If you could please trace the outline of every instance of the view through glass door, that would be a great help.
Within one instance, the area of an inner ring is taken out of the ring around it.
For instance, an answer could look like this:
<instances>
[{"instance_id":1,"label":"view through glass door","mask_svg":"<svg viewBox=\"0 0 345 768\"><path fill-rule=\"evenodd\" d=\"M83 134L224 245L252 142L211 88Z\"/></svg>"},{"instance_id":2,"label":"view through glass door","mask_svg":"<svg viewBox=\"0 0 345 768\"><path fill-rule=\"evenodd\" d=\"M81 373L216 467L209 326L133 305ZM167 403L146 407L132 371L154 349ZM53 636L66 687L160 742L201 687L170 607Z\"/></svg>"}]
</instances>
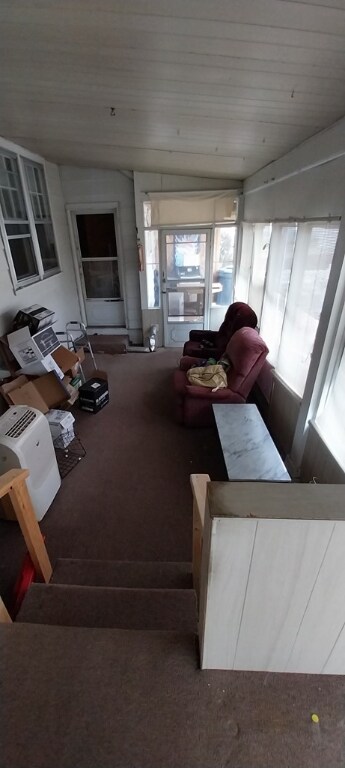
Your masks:
<instances>
[{"instance_id":1,"label":"view through glass door","mask_svg":"<svg viewBox=\"0 0 345 768\"><path fill-rule=\"evenodd\" d=\"M208 304L210 251L210 230L200 229L161 231L163 256L162 285L164 324L164 340L165 346L180 346L188 339L189 331L193 329L198 329L202 330L205 326L205 315Z\"/></svg>"}]
</instances>

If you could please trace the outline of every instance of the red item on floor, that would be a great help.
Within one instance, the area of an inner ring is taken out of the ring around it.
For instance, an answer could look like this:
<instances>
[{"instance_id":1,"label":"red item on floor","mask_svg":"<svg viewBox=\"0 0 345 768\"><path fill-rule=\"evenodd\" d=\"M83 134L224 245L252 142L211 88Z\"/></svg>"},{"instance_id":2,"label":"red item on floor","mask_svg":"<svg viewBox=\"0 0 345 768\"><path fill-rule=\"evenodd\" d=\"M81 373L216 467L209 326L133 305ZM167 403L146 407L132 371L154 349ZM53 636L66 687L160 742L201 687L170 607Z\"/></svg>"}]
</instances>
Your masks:
<instances>
[{"instance_id":1,"label":"red item on floor","mask_svg":"<svg viewBox=\"0 0 345 768\"><path fill-rule=\"evenodd\" d=\"M13 602L10 611L11 618L14 620L21 606L27 591L32 583L35 579L36 573L30 554L28 552L24 558L22 567L13 590Z\"/></svg>"}]
</instances>

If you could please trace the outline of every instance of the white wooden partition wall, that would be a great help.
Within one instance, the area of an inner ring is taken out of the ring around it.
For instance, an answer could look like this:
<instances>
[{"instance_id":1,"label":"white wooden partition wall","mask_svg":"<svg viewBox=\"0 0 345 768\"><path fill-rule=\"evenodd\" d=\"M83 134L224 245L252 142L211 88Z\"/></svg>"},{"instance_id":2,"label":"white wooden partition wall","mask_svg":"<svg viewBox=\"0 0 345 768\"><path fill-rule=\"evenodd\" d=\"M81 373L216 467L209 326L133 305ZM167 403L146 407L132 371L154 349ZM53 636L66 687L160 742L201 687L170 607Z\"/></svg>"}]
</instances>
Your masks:
<instances>
[{"instance_id":1,"label":"white wooden partition wall","mask_svg":"<svg viewBox=\"0 0 345 768\"><path fill-rule=\"evenodd\" d=\"M320 485L241 482L237 483L208 483L207 490L201 572L199 630L202 668L334 674L345 674L345 494L343 485Z\"/></svg>"}]
</instances>

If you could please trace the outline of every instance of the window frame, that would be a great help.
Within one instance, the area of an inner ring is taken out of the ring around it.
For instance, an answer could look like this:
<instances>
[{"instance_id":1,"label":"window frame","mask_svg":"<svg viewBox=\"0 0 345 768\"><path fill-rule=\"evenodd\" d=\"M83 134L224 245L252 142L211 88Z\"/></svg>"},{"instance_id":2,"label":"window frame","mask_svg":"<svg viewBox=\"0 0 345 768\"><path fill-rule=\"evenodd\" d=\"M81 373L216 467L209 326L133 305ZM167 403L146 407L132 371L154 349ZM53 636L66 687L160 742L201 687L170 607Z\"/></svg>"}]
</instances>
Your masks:
<instances>
[{"instance_id":1,"label":"window frame","mask_svg":"<svg viewBox=\"0 0 345 768\"><path fill-rule=\"evenodd\" d=\"M14 293L28 286L46 279L61 272L60 260L57 245L56 231L52 214L49 192L45 169L44 161L31 155L20 154L14 150L6 147L5 143L0 143L0 153L16 159L17 163L20 183L25 207L32 245L34 258L38 273L22 279L18 279L10 246L10 242L7 234L5 221L1 205L0 206L0 231ZM50 224L53 232L57 265L51 269L45 271L43 264L36 228L36 224L26 175L25 162L31 165L39 167L42 171L50 217L45 222Z\"/></svg>"}]
</instances>

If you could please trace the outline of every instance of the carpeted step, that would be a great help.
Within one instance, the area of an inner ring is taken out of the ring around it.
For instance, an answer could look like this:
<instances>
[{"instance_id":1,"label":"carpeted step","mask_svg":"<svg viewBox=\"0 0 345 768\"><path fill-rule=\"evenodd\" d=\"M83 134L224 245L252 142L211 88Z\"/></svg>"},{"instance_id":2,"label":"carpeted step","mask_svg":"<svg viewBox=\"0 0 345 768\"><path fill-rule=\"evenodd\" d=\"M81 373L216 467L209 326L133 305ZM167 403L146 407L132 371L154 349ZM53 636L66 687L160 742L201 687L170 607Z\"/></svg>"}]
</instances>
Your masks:
<instances>
[{"instance_id":1,"label":"carpeted step","mask_svg":"<svg viewBox=\"0 0 345 768\"><path fill-rule=\"evenodd\" d=\"M17 617L17 621L25 622L66 626L103 627L126 629L170 630L185 632L197 632L196 594L194 590L152 589L77 586L54 584L33 584L27 594Z\"/></svg>"},{"instance_id":2,"label":"carpeted step","mask_svg":"<svg viewBox=\"0 0 345 768\"><path fill-rule=\"evenodd\" d=\"M131 588L178 589L189 589L193 587L192 580L191 563L175 562L145 562L89 560L73 559L57 559L50 583L90 586L101 586Z\"/></svg>"}]
</instances>

